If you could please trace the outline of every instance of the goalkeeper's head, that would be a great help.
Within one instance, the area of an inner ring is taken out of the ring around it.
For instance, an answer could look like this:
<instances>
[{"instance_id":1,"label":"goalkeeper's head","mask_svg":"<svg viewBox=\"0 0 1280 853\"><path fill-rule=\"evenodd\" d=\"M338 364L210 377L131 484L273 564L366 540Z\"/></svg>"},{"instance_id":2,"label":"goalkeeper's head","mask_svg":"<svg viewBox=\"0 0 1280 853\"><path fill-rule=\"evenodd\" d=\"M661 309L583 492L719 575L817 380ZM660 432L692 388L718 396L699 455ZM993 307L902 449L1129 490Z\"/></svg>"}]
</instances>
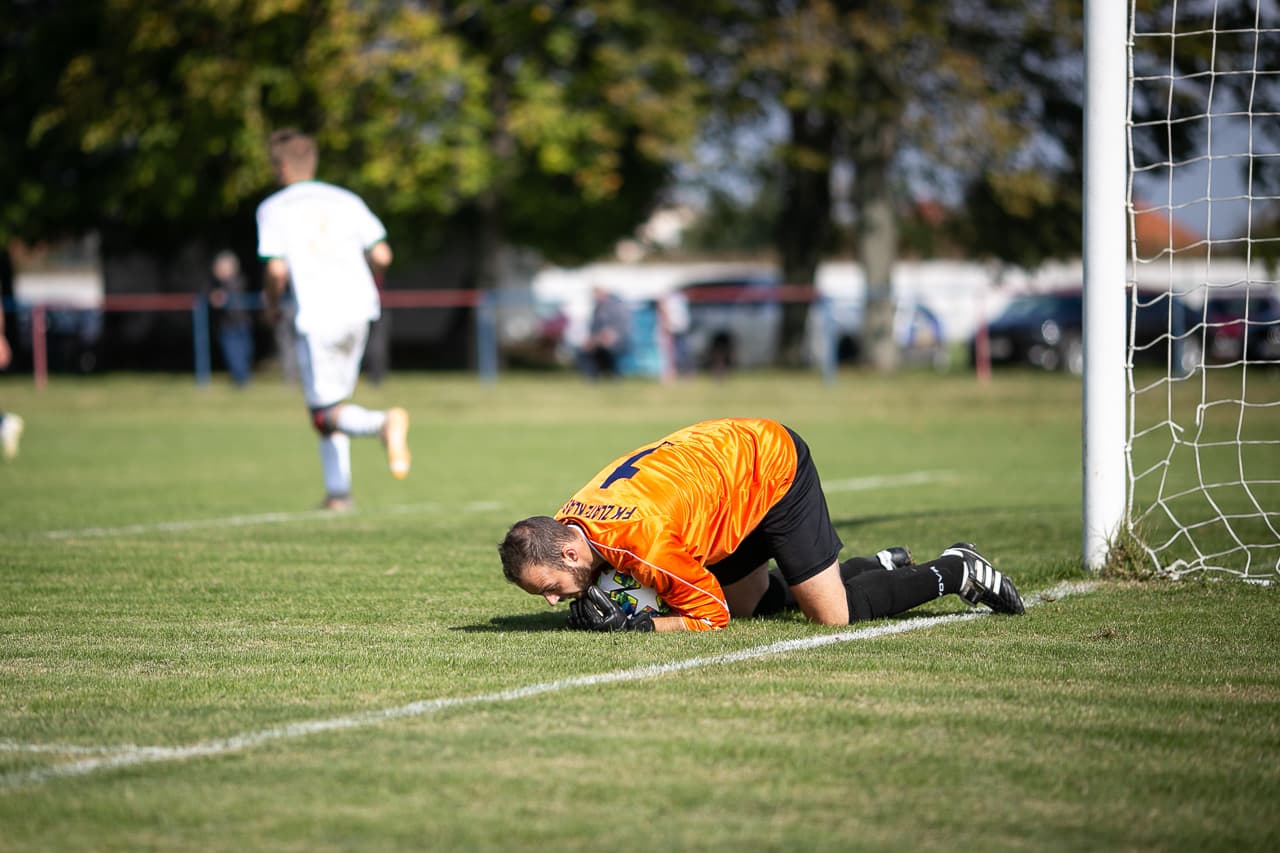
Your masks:
<instances>
[{"instance_id":1,"label":"goalkeeper's head","mask_svg":"<svg viewBox=\"0 0 1280 853\"><path fill-rule=\"evenodd\" d=\"M592 550L584 534L577 528L546 516L535 516L516 522L498 547L506 579L533 595L541 595L553 606L561 600L578 598L593 584L602 562Z\"/></svg>"}]
</instances>

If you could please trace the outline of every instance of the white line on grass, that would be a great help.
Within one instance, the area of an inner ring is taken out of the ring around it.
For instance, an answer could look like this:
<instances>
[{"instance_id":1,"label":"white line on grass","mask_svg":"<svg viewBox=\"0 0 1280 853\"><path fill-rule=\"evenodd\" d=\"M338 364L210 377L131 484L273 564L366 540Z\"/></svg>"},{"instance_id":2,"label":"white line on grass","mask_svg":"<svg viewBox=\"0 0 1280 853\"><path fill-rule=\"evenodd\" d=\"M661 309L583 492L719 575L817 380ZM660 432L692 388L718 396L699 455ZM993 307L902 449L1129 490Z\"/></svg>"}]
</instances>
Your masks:
<instances>
[{"instance_id":1,"label":"white line on grass","mask_svg":"<svg viewBox=\"0 0 1280 853\"><path fill-rule=\"evenodd\" d=\"M953 479L953 473L945 471L920 471L889 475L872 476L839 480L823 481L823 490L828 492L859 491L901 486L919 485Z\"/></svg>"},{"instance_id":2,"label":"white line on grass","mask_svg":"<svg viewBox=\"0 0 1280 853\"><path fill-rule=\"evenodd\" d=\"M205 530L223 528L242 528L259 524L281 524L290 521L306 521L314 519L332 519L334 512L327 510L304 510L299 512L261 512L255 515L235 515L213 519L193 519L185 521L155 521L149 524L125 524L103 528L76 528L64 530L46 530L45 537L51 539L87 539L149 533L185 533L189 530ZM952 474L947 471L910 471L904 474L888 474L880 476L869 476L823 483L823 492L864 492L873 489L898 487L902 485L920 485L951 479ZM446 508L438 503L409 503L406 505L389 507L373 511L372 515L403 515L409 512L442 512ZM496 501L474 501L461 507L462 512L491 512L503 507ZM459 507L448 507L448 511L457 511Z\"/></svg>"},{"instance_id":3,"label":"white line on grass","mask_svg":"<svg viewBox=\"0 0 1280 853\"><path fill-rule=\"evenodd\" d=\"M76 755L93 755L112 754L120 752L123 747L119 746L89 746L73 744L43 743L21 743L10 741L0 741L0 752L46 753Z\"/></svg>"},{"instance_id":4,"label":"white line on grass","mask_svg":"<svg viewBox=\"0 0 1280 853\"><path fill-rule=\"evenodd\" d=\"M181 520L113 526L91 527L47 531L43 534L46 538L59 540L85 538L98 538L153 533L168 533L302 521L333 517L333 513L327 509L289 512L273 512L204 519ZM830 492L861 491L892 487L918 485L951 479L953 475L945 471L919 471L830 481L824 483L824 490ZM392 506L376 510L371 514L399 514L442 511L444 507L437 503ZM477 501L461 506L464 512L485 512L500 509L502 504L492 501Z\"/></svg>"},{"instance_id":5,"label":"white line on grass","mask_svg":"<svg viewBox=\"0 0 1280 853\"><path fill-rule=\"evenodd\" d=\"M851 641L873 639L986 616L986 611L968 611L946 615L900 620L849 631L798 638L722 654L563 679L479 695L422 700L401 706L328 719L305 721L177 747L122 745L115 747L68 747L0 742L0 749L14 751L79 753L101 751L101 757L92 757L53 766L0 775L0 788L19 788L61 778L83 776L99 771L153 763L219 755L247 750L273 741L303 737L321 733L367 727L394 720L421 716L447 709L480 704L503 703L574 688L595 686L624 681L635 681L708 666L740 662ZM1092 582L1063 583L1045 592L1026 597L1027 607L1093 590Z\"/></svg>"},{"instance_id":6,"label":"white line on grass","mask_svg":"<svg viewBox=\"0 0 1280 853\"><path fill-rule=\"evenodd\" d=\"M182 532L201 529L248 526L335 517L335 513L328 510L311 510L292 512L275 512L217 518L173 521L105 527L93 527L47 531L43 534L48 538L59 539L93 538L159 532ZM371 514L403 514L419 512L423 513L443 511L444 506L436 503L391 506L377 510ZM497 510L501 505L492 501L480 501L460 506L463 512L479 512ZM356 510L353 515L363 514ZM453 512L459 508L449 508Z\"/></svg>"}]
</instances>

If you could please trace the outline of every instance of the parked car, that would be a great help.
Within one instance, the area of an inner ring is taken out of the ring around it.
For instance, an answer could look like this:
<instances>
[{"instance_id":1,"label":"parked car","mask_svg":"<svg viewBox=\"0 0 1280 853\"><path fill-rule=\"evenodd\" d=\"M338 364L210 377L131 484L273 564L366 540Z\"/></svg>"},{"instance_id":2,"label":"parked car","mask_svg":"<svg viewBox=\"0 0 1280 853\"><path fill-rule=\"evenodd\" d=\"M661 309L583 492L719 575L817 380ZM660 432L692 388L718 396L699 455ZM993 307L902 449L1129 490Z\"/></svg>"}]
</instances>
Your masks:
<instances>
[{"instance_id":1,"label":"parked car","mask_svg":"<svg viewBox=\"0 0 1280 853\"><path fill-rule=\"evenodd\" d=\"M1083 295L1080 289L1016 296L987 327L988 354L992 365L1025 364L1048 370L1065 370L1077 375L1083 372ZM1199 315L1182 300L1163 292L1139 291L1136 320L1131 324L1133 299L1126 298L1129 313L1125 326L1133 329L1132 349L1135 363L1164 363L1168 356L1163 336L1170 336L1170 299L1174 300L1172 319L1182 327L1172 332L1178 336L1200 322ZM1203 363L1200 336L1193 334L1177 338L1175 349L1183 376L1195 370ZM970 343L971 364L977 362L977 336Z\"/></svg>"},{"instance_id":2,"label":"parked car","mask_svg":"<svg viewBox=\"0 0 1280 853\"><path fill-rule=\"evenodd\" d=\"M679 287L688 302L689 321L688 342L689 356L696 366L716 371L732 368L751 368L771 365L775 360L781 338L782 307L775 294L780 280L773 274L762 273L695 281Z\"/></svg>"},{"instance_id":3,"label":"parked car","mask_svg":"<svg viewBox=\"0 0 1280 853\"><path fill-rule=\"evenodd\" d=\"M1280 361L1280 299L1273 291L1256 288L1218 293L1207 299L1205 311L1208 356L1216 361L1225 362L1243 359L1251 362L1264 361Z\"/></svg>"},{"instance_id":4,"label":"parked car","mask_svg":"<svg viewBox=\"0 0 1280 853\"><path fill-rule=\"evenodd\" d=\"M923 303L909 299L895 301L893 333L899 347L903 365L928 366L940 371L948 369L950 365L950 354L941 321L937 314ZM858 362L865 346L863 325L864 305L862 300L835 298L827 301L826 306L833 329L836 362L841 364ZM812 358L821 359L823 351L818 311L810 314L810 335Z\"/></svg>"},{"instance_id":5,"label":"parked car","mask_svg":"<svg viewBox=\"0 0 1280 853\"><path fill-rule=\"evenodd\" d=\"M783 311L776 289L782 284L775 274L764 273L689 282L680 288L688 303L690 319L689 350L695 365L712 370L759 367L775 363L781 343ZM919 302L902 302L896 306L894 333L907 364L924 364L945 370L949 357L940 322L935 314ZM832 326L836 359L841 363L857 361L863 349L863 306L860 300L834 299L824 303ZM810 307L806 331L809 341L809 356L816 360L822 356L824 327L817 302Z\"/></svg>"}]
</instances>

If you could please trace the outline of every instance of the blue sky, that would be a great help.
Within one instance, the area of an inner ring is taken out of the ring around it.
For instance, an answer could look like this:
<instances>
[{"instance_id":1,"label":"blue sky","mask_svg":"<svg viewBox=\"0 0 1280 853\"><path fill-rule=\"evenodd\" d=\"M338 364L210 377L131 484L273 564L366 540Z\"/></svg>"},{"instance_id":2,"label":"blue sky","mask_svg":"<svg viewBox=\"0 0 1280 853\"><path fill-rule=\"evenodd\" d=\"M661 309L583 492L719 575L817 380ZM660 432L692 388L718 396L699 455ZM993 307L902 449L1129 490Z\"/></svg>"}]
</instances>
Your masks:
<instances>
[{"instance_id":1,"label":"blue sky","mask_svg":"<svg viewBox=\"0 0 1280 853\"><path fill-rule=\"evenodd\" d=\"M1192 161L1175 165L1172 170L1166 168L1135 174L1134 193L1148 204L1170 206L1177 222L1199 233L1218 239L1241 236L1246 232L1249 212L1248 152L1252 136L1256 147L1258 136L1252 133L1247 119L1215 117L1210 126L1207 152ZM1258 202L1253 214L1260 215L1263 202ZM1274 115L1264 119L1275 122Z\"/></svg>"}]
</instances>

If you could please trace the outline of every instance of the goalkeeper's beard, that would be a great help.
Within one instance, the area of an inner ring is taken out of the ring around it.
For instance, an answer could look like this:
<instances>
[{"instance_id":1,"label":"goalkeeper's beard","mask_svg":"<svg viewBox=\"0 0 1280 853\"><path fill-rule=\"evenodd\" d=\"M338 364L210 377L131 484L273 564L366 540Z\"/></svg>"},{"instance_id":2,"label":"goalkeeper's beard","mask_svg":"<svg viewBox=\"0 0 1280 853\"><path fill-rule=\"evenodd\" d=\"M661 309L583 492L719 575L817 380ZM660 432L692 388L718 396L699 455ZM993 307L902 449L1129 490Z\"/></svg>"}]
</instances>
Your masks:
<instances>
[{"instance_id":1,"label":"goalkeeper's beard","mask_svg":"<svg viewBox=\"0 0 1280 853\"><path fill-rule=\"evenodd\" d=\"M577 591L572 597L581 597L596 581L599 571L589 566L578 566L565 564L562 568L571 575L574 581L573 588Z\"/></svg>"}]
</instances>

